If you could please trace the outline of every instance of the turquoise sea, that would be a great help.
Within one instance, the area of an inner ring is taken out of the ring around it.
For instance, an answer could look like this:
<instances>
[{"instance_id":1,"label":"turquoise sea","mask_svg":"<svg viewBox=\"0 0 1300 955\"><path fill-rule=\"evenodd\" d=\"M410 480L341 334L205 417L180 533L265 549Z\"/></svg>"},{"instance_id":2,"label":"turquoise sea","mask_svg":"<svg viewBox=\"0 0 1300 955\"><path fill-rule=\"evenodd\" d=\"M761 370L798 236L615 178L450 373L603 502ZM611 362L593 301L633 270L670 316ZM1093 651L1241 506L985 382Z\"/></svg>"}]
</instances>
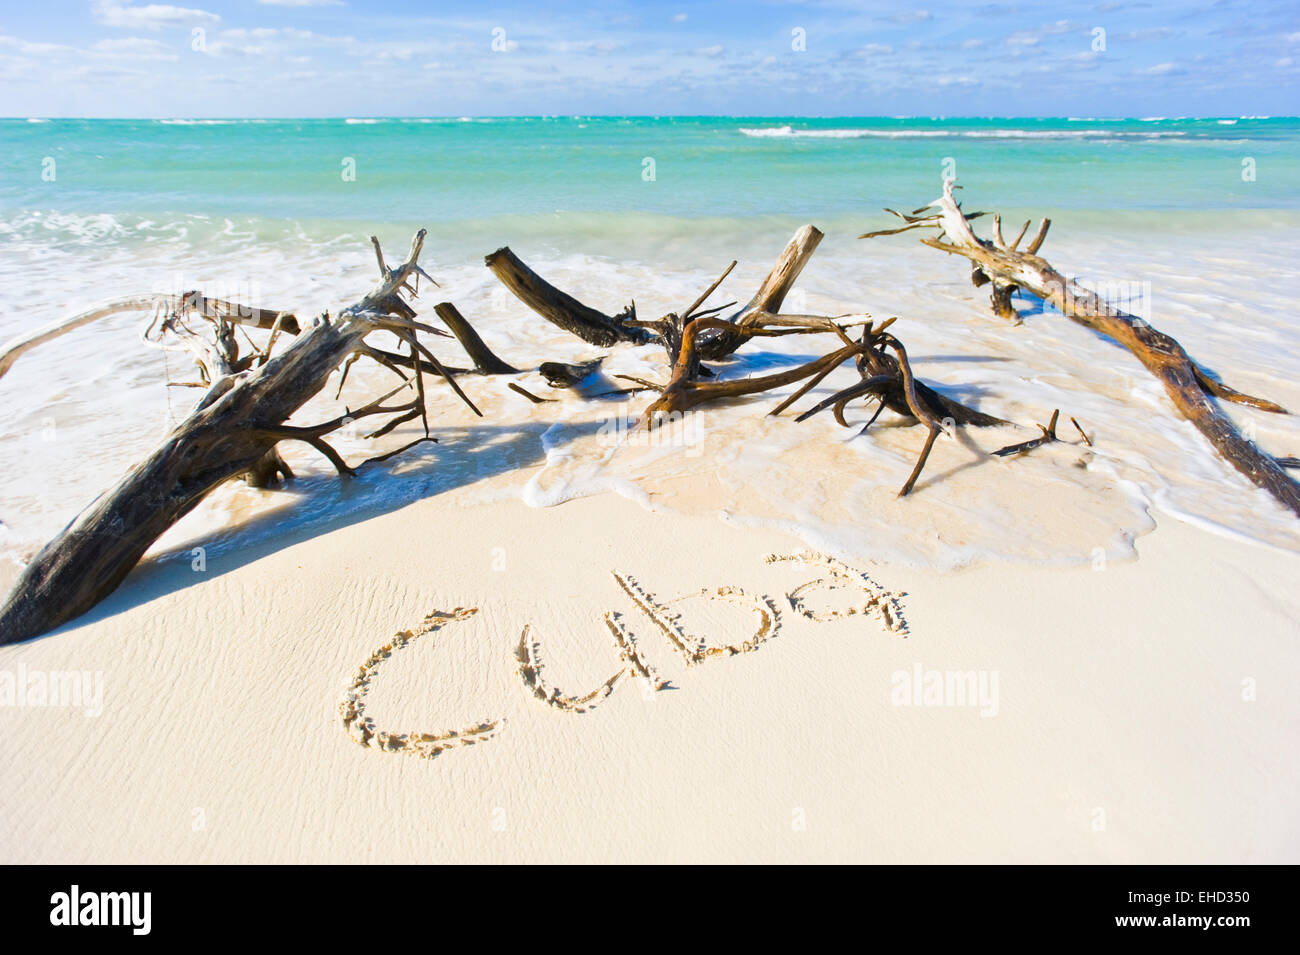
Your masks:
<instances>
[{"instance_id":1,"label":"turquoise sea","mask_svg":"<svg viewBox=\"0 0 1300 955\"><path fill-rule=\"evenodd\" d=\"M27 209L166 218L194 214L249 219L320 221L423 218L447 223L561 214L628 213L676 217L742 217L760 214L809 216L863 214L934 192L945 171L954 171L967 190L993 206L1050 210L1294 210L1300 207L1300 121L1294 118L1081 120L1077 119L715 118L520 117L516 118L253 120L0 120L0 218L9 219ZM41 177L49 158L54 162L54 181Z\"/></svg>"}]
</instances>

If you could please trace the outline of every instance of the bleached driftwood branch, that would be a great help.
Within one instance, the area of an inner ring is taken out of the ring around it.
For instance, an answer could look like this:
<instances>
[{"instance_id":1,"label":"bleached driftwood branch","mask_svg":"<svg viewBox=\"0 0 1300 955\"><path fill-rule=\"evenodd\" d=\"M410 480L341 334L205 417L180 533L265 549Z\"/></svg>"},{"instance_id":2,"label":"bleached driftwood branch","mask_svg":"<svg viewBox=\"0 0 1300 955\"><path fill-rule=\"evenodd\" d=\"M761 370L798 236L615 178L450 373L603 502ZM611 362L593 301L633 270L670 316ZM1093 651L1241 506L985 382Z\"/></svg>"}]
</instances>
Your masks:
<instances>
[{"instance_id":1,"label":"bleached driftwood branch","mask_svg":"<svg viewBox=\"0 0 1300 955\"><path fill-rule=\"evenodd\" d=\"M939 228L939 236L921 239L924 244L944 252L965 257L972 263L972 279L976 285L991 284L994 311L1002 317L1014 315L1010 295L1019 287L1056 307L1065 317L1105 335L1127 348L1164 386L1174 405L1210 442L1229 463L1295 513L1300 516L1300 485L1288 475L1281 463L1246 439L1214 400L1218 398L1274 413L1286 413L1285 409L1271 401L1246 395L1217 381L1186 353L1177 341L1140 318L1112 306L1095 293L1066 278L1038 254L1051 222L1045 217L1024 252L1016 248L1029 223L1013 243L1002 240L1000 220L995 218L992 241L977 238L969 222L975 215L965 215L953 196L954 182L948 180L939 199L909 216L893 213L906 221L904 227L864 234L863 239L921 228Z\"/></svg>"},{"instance_id":2,"label":"bleached driftwood branch","mask_svg":"<svg viewBox=\"0 0 1300 955\"><path fill-rule=\"evenodd\" d=\"M0 377L4 376L22 355L33 349L102 319L125 312L164 310L175 313L191 312L211 321L223 320L230 323L268 329L278 325L282 331L296 335L300 331L297 320L292 314L245 306L218 299L208 298L196 291L175 295L150 295L125 298L99 306L68 319L48 324L12 339L0 346Z\"/></svg>"}]
</instances>

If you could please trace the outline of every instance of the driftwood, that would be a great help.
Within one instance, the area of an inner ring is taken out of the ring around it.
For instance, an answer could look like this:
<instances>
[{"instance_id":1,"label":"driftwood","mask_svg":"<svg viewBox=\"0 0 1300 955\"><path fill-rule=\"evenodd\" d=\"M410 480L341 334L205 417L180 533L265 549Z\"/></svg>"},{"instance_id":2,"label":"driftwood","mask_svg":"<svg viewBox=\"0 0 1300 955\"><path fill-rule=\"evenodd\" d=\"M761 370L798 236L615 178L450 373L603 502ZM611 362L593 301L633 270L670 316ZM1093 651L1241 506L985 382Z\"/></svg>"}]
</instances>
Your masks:
<instances>
[{"instance_id":1,"label":"driftwood","mask_svg":"<svg viewBox=\"0 0 1300 955\"><path fill-rule=\"evenodd\" d=\"M424 424L424 436L377 461L429 439L423 374L438 372L473 411L479 412L456 382L457 375L510 375L520 371L498 357L452 302L440 302L434 309L470 358L470 368L445 367L417 338L417 333L449 334L418 321L402 294L414 295L421 275L432 282L417 263L425 233L419 232L405 264L389 270L377 240L373 240L382 284L332 320L327 313L303 330L291 313L233 305L198 293L124 300L37 331L0 350L0 375L24 352L107 315L151 307L155 312L144 338L159 347L184 348L196 358L206 393L196 408L141 465L86 510L28 564L0 613L0 644L46 632L82 614L117 587L150 546L222 481L240 475L261 487L292 476L275 445L293 439L311 444L343 474L354 473L325 439L331 432L360 417L386 418L369 436L378 437L417 417ZM609 393L659 392L639 421L648 428L707 401L744 397L803 381L804 385L771 412L778 415L848 360L855 359L860 380L800 416L799 421L829 406L842 425L846 403L861 397L880 402L872 421L886 407L927 428L925 444L900 494L911 491L939 434L956 425L990 425L1007 423L949 399L916 379L903 344L888 330L894 319L876 325L869 315L784 315L777 312L823 235L810 225L796 232L751 300L725 318L719 314L735 304L702 307L735 267L734 261L684 310L653 321L638 320L633 304L614 317L600 312L546 282L505 247L485 258L487 266L518 298L551 323L596 346L660 344L667 352L672 373L665 384L630 378L637 387ZM330 375L339 369L339 393L352 366L361 359L373 360L402 380L394 390L339 418L310 427L285 422L324 387ZM756 377L723 377L701 360L730 362L740 347L757 337L832 334L839 340L834 350L794 368ZM573 387L599 370L604 357L577 364L544 361L537 368L553 387ZM239 324L269 331L266 343L242 354L234 330ZM405 351L386 350L366 340L374 331L393 333ZM546 402L512 381L507 386L533 403ZM282 332L298 337L278 354L273 348ZM387 403L403 390L415 392L408 402Z\"/></svg>"},{"instance_id":2,"label":"driftwood","mask_svg":"<svg viewBox=\"0 0 1300 955\"><path fill-rule=\"evenodd\" d=\"M577 363L551 362L543 362L538 367L538 371L547 381L552 388L572 388L576 387L592 375L598 372L604 360L602 357L585 362Z\"/></svg>"},{"instance_id":3,"label":"driftwood","mask_svg":"<svg viewBox=\"0 0 1300 955\"><path fill-rule=\"evenodd\" d=\"M728 275L736 263L732 262L715 282L679 315L674 313L655 321L638 320L634 301L616 315L606 315L553 286L526 265L506 246L485 257L486 266L523 303L551 323L591 344L607 347L623 342L638 344L656 342L666 346L671 362L675 362L685 324L694 316L705 316L720 309L699 310L703 303ZM757 321L758 316L777 312L822 237L822 232L808 224L795 233L751 301L720 324L712 326L714 333L699 345L699 356L707 360L723 360L749 339L743 330Z\"/></svg>"},{"instance_id":4,"label":"driftwood","mask_svg":"<svg viewBox=\"0 0 1300 955\"><path fill-rule=\"evenodd\" d=\"M1041 433L1040 437L1004 447L992 452L994 456L1007 457L1022 454L1049 443L1054 443L1059 440L1056 431L1060 412L1057 408L1053 412L1048 425L1039 425ZM1083 429L1079 429L1081 434Z\"/></svg>"},{"instance_id":5,"label":"driftwood","mask_svg":"<svg viewBox=\"0 0 1300 955\"><path fill-rule=\"evenodd\" d=\"M700 332L717 331L747 339L759 335L780 334L780 331L754 325L745 327L743 331L733 331L733 324L723 319L703 317L690 321L685 327L679 355L668 383L659 387L660 396L646 408L641 417L641 424L652 428L662 419L681 414L706 401L755 394L829 372L857 353L860 346L851 341L835 351L792 369L763 376L736 379L700 381L698 377L698 340Z\"/></svg>"},{"instance_id":6,"label":"driftwood","mask_svg":"<svg viewBox=\"0 0 1300 955\"><path fill-rule=\"evenodd\" d=\"M277 328L295 336L300 330L297 320L292 314L245 306L203 296L200 292L193 291L177 295L152 295L132 297L108 303L63 321L52 323L10 340L0 347L0 377L4 376L23 354L43 344L115 314L163 309L173 312L190 312L211 321L268 329Z\"/></svg>"},{"instance_id":7,"label":"driftwood","mask_svg":"<svg viewBox=\"0 0 1300 955\"><path fill-rule=\"evenodd\" d=\"M1014 316L1011 293L1021 288L1055 307L1068 318L1111 338L1129 350L1164 386L1175 407L1210 441L1220 455L1258 486L1266 490L1291 511L1300 516L1300 485L1286 473L1283 464L1244 437L1214 399L1218 398L1274 413L1286 413L1285 409L1271 401L1246 395L1221 383L1189 356L1177 341L1140 318L1109 305L1101 297L1064 276L1038 255L1051 223L1045 217L1023 251L1017 248L1028 229L1028 222L1013 243L1003 241L1000 220L995 218L992 241L976 237L969 220L953 197L954 182L948 180L941 198L909 216L893 213L906 221L903 227L864 234L863 239L921 228L938 228L941 234L921 240L925 245L970 259L974 285L990 284L994 311L1002 317Z\"/></svg>"},{"instance_id":8,"label":"driftwood","mask_svg":"<svg viewBox=\"0 0 1300 955\"><path fill-rule=\"evenodd\" d=\"M607 347L622 341L642 343L648 339L647 332L627 323L635 320L635 303L616 316L608 316L580 302L552 286L525 265L507 246L485 257L485 263L497 278L525 304L552 323L593 345Z\"/></svg>"},{"instance_id":9,"label":"driftwood","mask_svg":"<svg viewBox=\"0 0 1300 955\"><path fill-rule=\"evenodd\" d=\"M801 421L829 407L833 408L836 419L842 426L849 426L843 417L844 408L850 400L862 396L874 397L879 403L877 414L886 408L903 417L917 417L908 398L906 380L912 378L916 401L926 416L954 424L981 427L1005 425L1012 423L984 413L948 398L913 377L905 349L894 336L884 333L895 319L889 319L874 329L869 325L862 330L862 347L857 359L860 381L833 395L797 418ZM865 433L874 420L874 416L860 432ZM784 410L784 403L774 413Z\"/></svg>"},{"instance_id":10,"label":"driftwood","mask_svg":"<svg viewBox=\"0 0 1300 955\"><path fill-rule=\"evenodd\" d=\"M510 382L507 387L516 393L521 395L534 404L540 404L553 402L557 399L542 398L533 394L514 382Z\"/></svg>"},{"instance_id":11,"label":"driftwood","mask_svg":"<svg viewBox=\"0 0 1300 955\"><path fill-rule=\"evenodd\" d=\"M992 452L993 456L1006 457L1017 456L1039 447L1061 441L1056 432L1060 414L1059 409L1055 409L1050 418L1048 425L1038 425L1041 435L1037 438L1004 447ZM1084 444L1089 447L1093 447L1093 442L1076 419L1071 416L1070 421L1080 436Z\"/></svg>"},{"instance_id":12,"label":"driftwood","mask_svg":"<svg viewBox=\"0 0 1300 955\"><path fill-rule=\"evenodd\" d=\"M721 360L736 351L747 339L742 330L762 321L762 316L777 313L795 282L824 236L822 232L811 225L805 225L794 234L753 298L743 307L724 321L737 325L737 330L724 329L700 343L700 358L707 361Z\"/></svg>"},{"instance_id":13,"label":"driftwood","mask_svg":"<svg viewBox=\"0 0 1300 955\"><path fill-rule=\"evenodd\" d=\"M452 302L442 302L435 305L435 312L460 343L474 364L474 371L484 375L507 374L517 374L519 370L500 359L486 344Z\"/></svg>"},{"instance_id":14,"label":"driftwood","mask_svg":"<svg viewBox=\"0 0 1300 955\"><path fill-rule=\"evenodd\" d=\"M809 224L796 231L751 300L726 318L715 314L735 303L706 309L701 307L737 265L734 260L685 310L654 320L637 320L633 304L616 316L605 315L546 282L505 247L485 258L486 265L520 299L552 323L595 345L657 342L665 347L672 371L666 384L624 375L618 377L659 395L639 417L638 427L650 428L679 417L704 402L745 397L806 380L805 384L771 412L778 415L850 358L856 359L861 381L820 404L797 419L801 421L831 405L841 425L845 405L857 396L879 400L877 415L885 408L927 427L927 437L914 469L900 491L900 496L910 493L939 434L954 425L990 426L1010 423L950 400L914 377L903 343L886 331L893 318L875 327L870 315L826 316L777 314L780 307L824 235ZM755 337L834 333L840 340L840 347L794 368L762 376L724 379L702 361L728 361L741 346ZM578 367L549 361L539 368L553 386L570 387L599 367L600 359ZM863 327L857 341L847 334L855 324Z\"/></svg>"},{"instance_id":15,"label":"driftwood","mask_svg":"<svg viewBox=\"0 0 1300 955\"><path fill-rule=\"evenodd\" d=\"M423 418L425 436L411 444L429 440L422 376L429 370L442 373L463 398L453 379L415 335L417 331L437 331L416 321L402 294L415 294L419 276L426 275L417 263L425 235L423 229L415 236L406 262L389 270L375 242L382 281L372 292L334 317L324 314L278 354L260 353L248 364L214 346L201 363L213 380L195 409L150 456L89 507L33 558L0 611L0 643L10 643L44 633L86 612L115 589L153 543L220 483L260 465L282 440L305 441L325 456L341 474L355 473L326 441L326 435L356 420L370 417L387 418L371 435L383 435L405 421ZM358 355L376 356L365 338L377 330L391 333L409 348L414 375L408 377L394 367L402 382L396 389L343 416L313 426L294 426L284 423L323 388L330 374ZM168 303L167 320L150 324L165 334L179 334L186 326L186 302ZM214 343L224 340L228 315L212 321ZM388 404L403 389L416 392L409 401Z\"/></svg>"}]
</instances>

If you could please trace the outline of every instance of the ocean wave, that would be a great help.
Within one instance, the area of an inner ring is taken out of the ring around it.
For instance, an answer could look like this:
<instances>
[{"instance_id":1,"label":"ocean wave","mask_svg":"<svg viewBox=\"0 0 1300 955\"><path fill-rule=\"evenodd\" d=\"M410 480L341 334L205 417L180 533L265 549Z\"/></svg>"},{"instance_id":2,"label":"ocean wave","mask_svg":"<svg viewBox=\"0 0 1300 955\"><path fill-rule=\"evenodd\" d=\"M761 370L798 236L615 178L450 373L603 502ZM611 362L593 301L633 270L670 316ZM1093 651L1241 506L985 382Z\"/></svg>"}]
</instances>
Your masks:
<instances>
[{"instance_id":1,"label":"ocean wave","mask_svg":"<svg viewBox=\"0 0 1300 955\"><path fill-rule=\"evenodd\" d=\"M1183 138L1188 136L1187 131L1175 130L1162 131L1101 129L1091 130L1038 130L1010 129L976 130L950 129L946 130L908 129L891 130L856 128L797 129L787 125L778 127L740 127L739 132L744 135L757 138L815 138L838 139L869 138L896 139L960 138L977 139L1028 139L1061 140L1100 139L1116 141L1132 139L1146 141L1165 138Z\"/></svg>"},{"instance_id":2,"label":"ocean wave","mask_svg":"<svg viewBox=\"0 0 1300 955\"><path fill-rule=\"evenodd\" d=\"M954 131L938 130L882 130L845 128L841 129L795 129L789 125L778 127L742 128L738 130L744 135L759 138L866 138L870 137L891 138L934 138L952 136Z\"/></svg>"}]
</instances>

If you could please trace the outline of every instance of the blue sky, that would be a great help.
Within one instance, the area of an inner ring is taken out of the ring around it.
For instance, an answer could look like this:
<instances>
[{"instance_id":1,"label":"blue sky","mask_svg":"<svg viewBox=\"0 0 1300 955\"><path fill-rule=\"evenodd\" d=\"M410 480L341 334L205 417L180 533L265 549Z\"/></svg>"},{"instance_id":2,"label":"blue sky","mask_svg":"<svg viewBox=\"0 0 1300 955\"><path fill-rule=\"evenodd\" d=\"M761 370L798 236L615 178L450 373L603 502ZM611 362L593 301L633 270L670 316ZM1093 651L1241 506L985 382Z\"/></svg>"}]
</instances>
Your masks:
<instances>
[{"instance_id":1,"label":"blue sky","mask_svg":"<svg viewBox=\"0 0 1300 955\"><path fill-rule=\"evenodd\" d=\"M0 116L144 116L149 117L611 114L1094 116L1293 115L1300 112L1300 1L1000 3L918 0L918 5L870 2L642 2L422 3L411 0L187 0L179 5L98 0L47 0L9 7L0 17Z\"/></svg>"}]
</instances>

